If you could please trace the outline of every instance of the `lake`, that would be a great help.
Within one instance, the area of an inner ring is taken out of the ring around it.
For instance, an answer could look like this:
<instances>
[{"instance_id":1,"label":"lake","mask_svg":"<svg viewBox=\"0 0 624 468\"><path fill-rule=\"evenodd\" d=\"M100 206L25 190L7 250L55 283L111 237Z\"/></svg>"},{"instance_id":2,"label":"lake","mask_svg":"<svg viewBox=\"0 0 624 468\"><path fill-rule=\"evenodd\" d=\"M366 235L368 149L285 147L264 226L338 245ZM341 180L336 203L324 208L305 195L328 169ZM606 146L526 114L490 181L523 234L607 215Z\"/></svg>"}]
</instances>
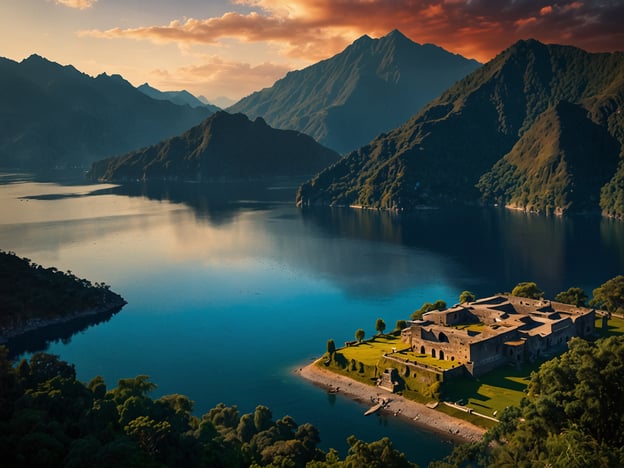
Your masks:
<instances>
[{"instance_id":1,"label":"lake","mask_svg":"<svg viewBox=\"0 0 624 468\"><path fill-rule=\"evenodd\" d=\"M462 290L472 290L478 297L511 290L520 281L536 281L549 297L572 286L580 286L591 296L592 289L624 270L624 224L595 217L550 218L503 210L462 207L423 210L407 215L344 209L297 209L293 202L298 181L282 180L242 184L173 184L89 185L81 181L45 182L23 174L0 175L0 247L45 266L54 266L95 282L105 282L129 302L121 311L108 320L43 346L33 336L21 357L43 348L74 364L81 381L101 374L111 389L119 379L146 373L158 387L153 396L181 392L195 401L195 413L202 414L220 402L238 406L241 413L252 412L259 403L271 408L275 420L289 413L299 423L310 422L321 430L322 448L334 447L345 455L348 434L371 442L387 435L400 450L422 466L449 453L452 445L391 416L362 417L367 407L304 382L292 372L322 354L330 337L338 344L354 339L355 329L364 328L367 337L375 333L376 318L382 317L390 330L425 302L440 299L454 305Z\"/></svg>"}]
</instances>

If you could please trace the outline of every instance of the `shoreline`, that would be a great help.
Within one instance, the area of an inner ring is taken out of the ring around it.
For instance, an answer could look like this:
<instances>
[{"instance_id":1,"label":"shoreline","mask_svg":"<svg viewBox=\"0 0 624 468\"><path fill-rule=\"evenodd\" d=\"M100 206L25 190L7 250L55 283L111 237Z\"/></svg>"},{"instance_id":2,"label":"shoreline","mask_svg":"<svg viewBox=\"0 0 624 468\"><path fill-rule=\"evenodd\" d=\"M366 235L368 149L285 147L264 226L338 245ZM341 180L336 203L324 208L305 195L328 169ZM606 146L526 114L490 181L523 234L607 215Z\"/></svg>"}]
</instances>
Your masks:
<instances>
[{"instance_id":1,"label":"shoreline","mask_svg":"<svg viewBox=\"0 0 624 468\"><path fill-rule=\"evenodd\" d=\"M389 399L389 403L382 411L390 411L417 427L440 435L455 442L477 442L481 440L486 430L467 421L453 417L430 408L425 405L406 398L400 395L391 393L380 388L364 384L350 378L316 366L317 360L303 367L296 369L295 373L314 384L327 390L339 388L336 393L344 395L355 401L372 406L372 399L379 398ZM362 411L362 417L366 417Z\"/></svg>"},{"instance_id":2,"label":"shoreline","mask_svg":"<svg viewBox=\"0 0 624 468\"><path fill-rule=\"evenodd\" d=\"M12 339L28 333L45 329L52 326L70 323L76 320L92 317L96 317L108 314L113 314L128 303L119 295L119 299L112 301L105 305L76 312L60 317L46 318L48 319L38 318L33 318L15 327L4 329L0 328L0 345L6 344Z\"/></svg>"}]
</instances>

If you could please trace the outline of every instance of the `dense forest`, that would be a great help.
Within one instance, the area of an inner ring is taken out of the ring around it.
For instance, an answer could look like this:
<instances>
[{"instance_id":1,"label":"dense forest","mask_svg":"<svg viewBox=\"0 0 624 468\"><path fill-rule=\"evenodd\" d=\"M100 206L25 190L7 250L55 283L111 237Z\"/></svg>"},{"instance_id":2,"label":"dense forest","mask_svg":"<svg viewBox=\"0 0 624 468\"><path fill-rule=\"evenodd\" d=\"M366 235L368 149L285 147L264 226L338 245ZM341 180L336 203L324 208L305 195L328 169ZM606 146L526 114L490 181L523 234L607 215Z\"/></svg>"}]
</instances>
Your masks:
<instances>
[{"instance_id":1,"label":"dense forest","mask_svg":"<svg viewBox=\"0 0 624 468\"><path fill-rule=\"evenodd\" d=\"M167 395L153 400L148 394L157 387L144 375L120 380L115 388L108 390L102 377L95 377L87 384L77 381L74 367L52 355L37 352L29 361L23 360L14 367L6 360L6 349L0 346L0 450L3 467L39 466L44 467L237 467L260 466L285 467L415 467L385 438L370 444L348 437L349 451L343 460L334 449L326 453L317 448L320 438L319 430L307 423L299 425L289 415L274 421L270 408L258 406L253 413L240 414L237 408L219 404L201 417L193 416L193 402L183 395Z\"/></svg>"},{"instance_id":2,"label":"dense forest","mask_svg":"<svg viewBox=\"0 0 624 468\"><path fill-rule=\"evenodd\" d=\"M12 335L16 331L35 320L51 320L65 318L69 319L87 312L107 312L126 303L119 295L109 290L109 286L103 283L92 284L89 280L79 278L69 271L64 273L53 267L46 268L33 262L29 259L19 257L15 253L0 251L0 337Z\"/></svg>"}]
</instances>

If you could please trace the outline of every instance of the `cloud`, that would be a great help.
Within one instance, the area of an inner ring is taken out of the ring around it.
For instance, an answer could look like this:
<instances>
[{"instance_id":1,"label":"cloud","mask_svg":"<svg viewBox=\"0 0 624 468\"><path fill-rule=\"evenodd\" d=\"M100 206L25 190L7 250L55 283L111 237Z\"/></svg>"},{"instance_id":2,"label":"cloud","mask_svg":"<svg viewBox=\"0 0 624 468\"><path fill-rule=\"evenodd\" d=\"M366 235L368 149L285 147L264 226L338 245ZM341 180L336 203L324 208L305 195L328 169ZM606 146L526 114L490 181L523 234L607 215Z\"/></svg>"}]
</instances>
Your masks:
<instances>
[{"instance_id":1,"label":"cloud","mask_svg":"<svg viewBox=\"0 0 624 468\"><path fill-rule=\"evenodd\" d=\"M72 8L81 9L79 10L87 9L93 6L98 0L54 0L56 4L66 6Z\"/></svg>"},{"instance_id":2,"label":"cloud","mask_svg":"<svg viewBox=\"0 0 624 468\"><path fill-rule=\"evenodd\" d=\"M624 2L575 1L563 0L552 3L541 1L532 2L509 0L295 0L232 0L233 5L245 6L249 13L229 12L219 17L173 21L168 24L136 28L83 31L83 35L105 38L126 38L183 44L216 44L228 38L245 43L265 42L277 47L283 55L302 58L310 62L335 54L360 35L381 36L393 29L398 29L417 42L431 42L458 53L484 61L518 40L530 37L546 42L563 42L592 50L617 50L624 44L624 30L616 19L624 17Z\"/></svg>"},{"instance_id":3,"label":"cloud","mask_svg":"<svg viewBox=\"0 0 624 468\"><path fill-rule=\"evenodd\" d=\"M197 65L178 68L172 71L159 69L150 72L150 80L160 89L186 89L197 94L204 94L210 97L225 96L235 99L239 99L259 89L270 86L277 80L285 75L291 69L285 66L268 62L257 65L252 65L248 63L229 61L217 56L206 57Z\"/></svg>"}]
</instances>

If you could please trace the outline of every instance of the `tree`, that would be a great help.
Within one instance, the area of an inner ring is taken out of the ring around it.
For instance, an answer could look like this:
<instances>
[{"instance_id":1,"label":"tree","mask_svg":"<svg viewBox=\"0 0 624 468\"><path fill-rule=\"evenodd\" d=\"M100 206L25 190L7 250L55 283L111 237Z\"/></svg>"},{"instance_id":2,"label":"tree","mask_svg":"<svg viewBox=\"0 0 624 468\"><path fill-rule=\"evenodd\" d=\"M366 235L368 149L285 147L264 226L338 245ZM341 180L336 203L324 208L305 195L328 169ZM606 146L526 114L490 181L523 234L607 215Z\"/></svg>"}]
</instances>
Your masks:
<instances>
[{"instance_id":1,"label":"tree","mask_svg":"<svg viewBox=\"0 0 624 468\"><path fill-rule=\"evenodd\" d=\"M555 301L573 305L577 307L585 307L587 298L588 298L586 294L582 288L576 287L572 287L565 291L558 293L555 297Z\"/></svg>"},{"instance_id":2,"label":"tree","mask_svg":"<svg viewBox=\"0 0 624 468\"><path fill-rule=\"evenodd\" d=\"M399 320L396 322L395 329L395 330L399 331L399 332L407 327L407 322L404 320Z\"/></svg>"},{"instance_id":3,"label":"tree","mask_svg":"<svg viewBox=\"0 0 624 468\"><path fill-rule=\"evenodd\" d=\"M336 351L336 348L335 343L333 339L329 339L327 342L327 352L331 358Z\"/></svg>"},{"instance_id":4,"label":"tree","mask_svg":"<svg viewBox=\"0 0 624 468\"><path fill-rule=\"evenodd\" d=\"M461 304L469 302L473 302L477 299L476 298L475 294L470 291L465 290L460 294L459 299L459 303Z\"/></svg>"},{"instance_id":5,"label":"tree","mask_svg":"<svg viewBox=\"0 0 624 468\"><path fill-rule=\"evenodd\" d=\"M365 336L365 332L364 330L360 328L361 329L357 329L355 333L355 337L359 344L360 343L361 343Z\"/></svg>"},{"instance_id":6,"label":"tree","mask_svg":"<svg viewBox=\"0 0 624 468\"><path fill-rule=\"evenodd\" d=\"M411 320L421 320L424 313L436 310L443 310L447 308L446 302L442 300L438 300L433 303L426 302L422 305L420 309L411 314Z\"/></svg>"},{"instance_id":7,"label":"tree","mask_svg":"<svg viewBox=\"0 0 624 468\"><path fill-rule=\"evenodd\" d=\"M350 447L345 462L345 466L352 466L378 468L388 467L401 468L412 468L416 466L407 460L404 454L393 448L392 443L389 438L385 437L377 441L369 443L357 439L352 434L347 440Z\"/></svg>"},{"instance_id":8,"label":"tree","mask_svg":"<svg viewBox=\"0 0 624 468\"><path fill-rule=\"evenodd\" d=\"M607 281L599 287L593 290L593 298L590 303L593 307L597 307L605 309L610 313L616 313L620 314L624 313L624 276L620 275Z\"/></svg>"},{"instance_id":9,"label":"tree","mask_svg":"<svg viewBox=\"0 0 624 468\"><path fill-rule=\"evenodd\" d=\"M376 322L375 328L378 333L379 334L383 334L386 328L386 325L383 319L379 318L378 318Z\"/></svg>"},{"instance_id":10,"label":"tree","mask_svg":"<svg viewBox=\"0 0 624 468\"><path fill-rule=\"evenodd\" d=\"M535 282L522 282L517 284L514 288L511 293L512 296L521 297L532 299L541 299L544 293L538 287Z\"/></svg>"}]
</instances>

